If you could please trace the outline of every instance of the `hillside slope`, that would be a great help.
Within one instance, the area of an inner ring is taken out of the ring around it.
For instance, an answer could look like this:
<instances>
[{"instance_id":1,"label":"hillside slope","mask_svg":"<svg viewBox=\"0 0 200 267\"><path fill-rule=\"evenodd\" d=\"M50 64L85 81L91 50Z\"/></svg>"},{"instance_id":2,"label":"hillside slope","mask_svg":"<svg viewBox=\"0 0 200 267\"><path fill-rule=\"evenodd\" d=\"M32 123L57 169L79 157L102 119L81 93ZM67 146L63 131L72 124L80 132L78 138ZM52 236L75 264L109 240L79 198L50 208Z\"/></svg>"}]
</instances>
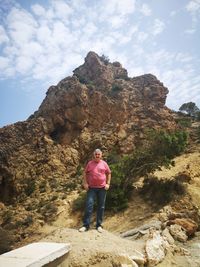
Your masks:
<instances>
[{"instance_id":1,"label":"hillside slope","mask_svg":"<svg viewBox=\"0 0 200 267\"><path fill-rule=\"evenodd\" d=\"M181 173L189 173L190 178L189 183L186 180L186 185L187 189L186 194L161 207L150 200L146 201L139 193L134 192L128 208L124 211L116 214L106 213L104 227L105 231L102 235L93 229L85 233L79 233L77 229L81 225L82 213L79 212L73 213L71 203L78 195L76 192L72 193L69 202L64 205L55 221L50 225L46 225L39 230L37 235L31 237L26 239L24 244L32 241L41 239L46 241L67 242L71 242L72 248L68 261L69 266L93 266L97 267L110 266L121 266L126 263L128 267L136 263L141 267L143 262L149 266L168 267L199 267L200 257L199 253L200 239L200 232L197 231L194 236L189 238L186 242L182 242L175 240L173 246L171 243L169 248L165 250L165 256L160 263L153 265L149 262L145 248L146 242L152 237L148 229L155 229L150 227L145 230L141 230L139 235L122 238L120 235L130 230L141 228L149 224L153 221L158 222L161 218L178 214L198 214L200 210L200 192L199 188L200 172L200 144L191 143L188 149L187 153L175 158L175 166L169 169L164 169L154 174L161 179L172 179ZM167 224L163 224L164 229ZM135 263L130 260L134 260Z\"/></svg>"},{"instance_id":2,"label":"hillside slope","mask_svg":"<svg viewBox=\"0 0 200 267\"><path fill-rule=\"evenodd\" d=\"M81 224L82 212L73 213L73 202L79 195L82 190L81 183L83 166L90 157L94 148L101 147L106 157L114 151L119 154L129 153L144 142L145 130L149 128L172 130L177 129L177 124L173 113L165 105L168 90L155 76L148 74L133 78L128 77L127 71L123 68L119 62L110 63L106 62L94 52L89 52L83 65L74 70L74 76L65 78L56 85L50 87L45 98L40 107L28 120L4 127L0 129L0 252L41 239L71 242L73 246L71 253L71 266L88 266L118 266L123 263L130 263L130 257L120 258L121 253L127 253L131 258L136 247L150 267L150 259L145 245L152 241L160 240L161 255L166 256L159 261L168 263L160 266L172 266L175 258L175 266L192 266L187 264L200 260L195 248L199 246L198 237L200 197L199 193L200 179L199 168L200 164L199 143L191 141L188 151L175 159L176 165L168 170L163 169L155 174L158 180L164 181L179 178L186 191L182 194L173 197L168 204L158 204L147 194L141 194L141 189L143 185L143 177L137 182L128 207L125 211L116 214L106 212L104 226L106 230L102 236L93 230L81 235L77 230ZM173 231L173 225L178 226L180 237L174 236L166 242L163 231ZM137 233L127 237L123 236L129 230ZM151 225L152 220L159 224L159 228ZM179 243L176 238L183 240L185 244ZM188 247L188 251L181 249L182 246ZM154 262L153 266L163 263ZM194 129L190 128L191 137ZM186 228L180 226L181 222ZM109 256L105 251L109 250ZM191 254L187 259L187 253ZM108 248L106 245L109 239ZM99 256L102 262L98 261Z\"/></svg>"}]
</instances>

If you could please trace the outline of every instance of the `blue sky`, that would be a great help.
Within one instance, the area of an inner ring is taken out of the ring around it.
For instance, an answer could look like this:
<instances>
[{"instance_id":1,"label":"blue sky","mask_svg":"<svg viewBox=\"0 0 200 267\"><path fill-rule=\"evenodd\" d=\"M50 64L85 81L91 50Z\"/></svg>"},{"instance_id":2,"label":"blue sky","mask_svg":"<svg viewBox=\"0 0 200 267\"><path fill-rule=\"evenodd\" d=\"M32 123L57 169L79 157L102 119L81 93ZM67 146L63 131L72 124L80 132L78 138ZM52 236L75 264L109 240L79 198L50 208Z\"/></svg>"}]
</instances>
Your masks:
<instances>
[{"instance_id":1,"label":"blue sky","mask_svg":"<svg viewBox=\"0 0 200 267\"><path fill-rule=\"evenodd\" d=\"M200 0L104 0L17 0L0 0L0 127L19 121L26 120L33 112L37 110L42 101L49 86L57 83L66 76L72 75L72 70L84 63L84 58L89 51L94 51L99 54L108 56L111 62L118 61L128 70L129 78L151 72L169 89L166 105L170 108L177 110L185 102L194 101L200 109Z\"/></svg>"}]
</instances>

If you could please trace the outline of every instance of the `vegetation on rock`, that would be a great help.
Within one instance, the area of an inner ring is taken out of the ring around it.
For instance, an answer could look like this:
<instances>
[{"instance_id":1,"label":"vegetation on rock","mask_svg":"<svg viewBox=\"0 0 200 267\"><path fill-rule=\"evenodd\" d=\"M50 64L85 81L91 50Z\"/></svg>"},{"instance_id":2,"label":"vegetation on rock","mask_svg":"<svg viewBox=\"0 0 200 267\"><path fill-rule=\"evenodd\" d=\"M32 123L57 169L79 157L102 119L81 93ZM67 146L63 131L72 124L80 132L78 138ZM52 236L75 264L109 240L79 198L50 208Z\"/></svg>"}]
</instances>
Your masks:
<instances>
[{"instance_id":1,"label":"vegetation on rock","mask_svg":"<svg viewBox=\"0 0 200 267\"><path fill-rule=\"evenodd\" d=\"M104 62L105 65L108 65L110 61L109 57L103 54L102 55L101 57L100 55L100 59L103 63Z\"/></svg>"},{"instance_id":2,"label":"vegetation on rock","mask_svg":"<svg viewBox=\"0 0 200 267\"><path fill-rule=\"evenodd\" d=\"M178 180L178 178L174 178L170 180L166 179L159 179L155 176L149 176L144 179L144 184L140 191L142 197L155 203L158 205L163 205L168 203L172 200L178 195L178 196L183 195L186 191L185 186L183 182Z\"/></svg>"},{"instance_id":3,"label":"vegetation on rock","mask_svg":"<svg viewBox=\"0 0 200 267\"><path fill-rule=\"evenodd\" d=\"M183 152L186 147L188 137L186 132L182 131L177 131L169 133L165 131L147 131L147 137L143 146L139 147L129 155L126 155L120 158L116 152L116 151L110 154L107 159L108 162L112 171L112 181L110 190L107 196L107 209L118 211L123 209L128 206L128 201L131 195L133 188L133 184L138 178L143 176L146 177L163 166L168 167L174 164L173 159L175 156L179 155ZM75 201L75 209L82 209L84 204L85 194L81 194L79 198ZM163 191L167 188L174 192L174 188L178 188L179 191L183 191L177 182L176 184L167 183L163 185ZM172 199L170 197L166 197L166 200ZM169 191L169 196L171 194Z\"/></svg>"},{"instance_id":4,"label":"vegetation on rock","mask_svg":"<svg viewBox=\"0 0 200 267\"><path fill-rule=\"evenodd\" d=\"M7 252L11 249L11 245L13 241L11 235L7 232L9 231L6 231L0 227L0 254Z\"/></svg>"}]
</instances>

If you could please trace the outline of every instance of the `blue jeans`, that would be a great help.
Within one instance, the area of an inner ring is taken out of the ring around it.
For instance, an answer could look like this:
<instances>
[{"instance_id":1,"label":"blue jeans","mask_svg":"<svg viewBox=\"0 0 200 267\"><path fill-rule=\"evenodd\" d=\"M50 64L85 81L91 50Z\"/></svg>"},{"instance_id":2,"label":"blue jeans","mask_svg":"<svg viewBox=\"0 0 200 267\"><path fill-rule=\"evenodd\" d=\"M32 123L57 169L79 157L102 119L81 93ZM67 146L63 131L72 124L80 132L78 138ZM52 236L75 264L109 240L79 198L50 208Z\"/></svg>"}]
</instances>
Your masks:
<instances>
[{"instance_id":1,"label":"blue jeans","mask_svg":"<svg viewBox=\"0 0 200 267\"><path fill-rule=\"evenodd\" d=\"M103 219L105 207L106 194L106 190L103 188L89 188L89 190L87 192L86 205L85 212L83 220L83 225L88 229L90 225L91 216L93 211L93 208L95 200L97 200L97 206L96 223L96 227L97 229L100 225L101 226Z\"/></svg>"}]
</instances>

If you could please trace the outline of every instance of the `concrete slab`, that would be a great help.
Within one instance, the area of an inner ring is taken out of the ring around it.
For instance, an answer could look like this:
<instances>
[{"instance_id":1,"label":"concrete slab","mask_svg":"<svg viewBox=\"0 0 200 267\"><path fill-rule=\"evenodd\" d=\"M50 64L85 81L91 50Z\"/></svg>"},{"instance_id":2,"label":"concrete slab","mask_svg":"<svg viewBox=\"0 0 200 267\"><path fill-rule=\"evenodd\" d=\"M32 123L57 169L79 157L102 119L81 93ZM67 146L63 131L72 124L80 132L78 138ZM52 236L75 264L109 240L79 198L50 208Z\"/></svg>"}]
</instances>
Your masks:
<instances>
[{"instance_id":1,"label":"concrete slab","mask_svg":"<svg viewBox=\"0 0 200 267\"><path fill-rule=\"evenodd\" d=\"M70 250L70 244L66 243L62 243L42 242L36 242L38 243L33 243L28 245L11 251L0 255L0 267L39 267L54 261L55 260L67 254Z\"/></svg>"},{"instance_id":2,"label":"concrete slab","mask_svg":"<svg viewBox=\"0 0 200 267\"><path fill-rule=\"evenodd\" d=\"M11 267L11 266L15 267L30 266L27 264L30 264L30 259L25 259L9 258L5 258L1 257L3 258L0 257L0 267L7 267L7 266Z\"/></svg>"}]
</instances>

